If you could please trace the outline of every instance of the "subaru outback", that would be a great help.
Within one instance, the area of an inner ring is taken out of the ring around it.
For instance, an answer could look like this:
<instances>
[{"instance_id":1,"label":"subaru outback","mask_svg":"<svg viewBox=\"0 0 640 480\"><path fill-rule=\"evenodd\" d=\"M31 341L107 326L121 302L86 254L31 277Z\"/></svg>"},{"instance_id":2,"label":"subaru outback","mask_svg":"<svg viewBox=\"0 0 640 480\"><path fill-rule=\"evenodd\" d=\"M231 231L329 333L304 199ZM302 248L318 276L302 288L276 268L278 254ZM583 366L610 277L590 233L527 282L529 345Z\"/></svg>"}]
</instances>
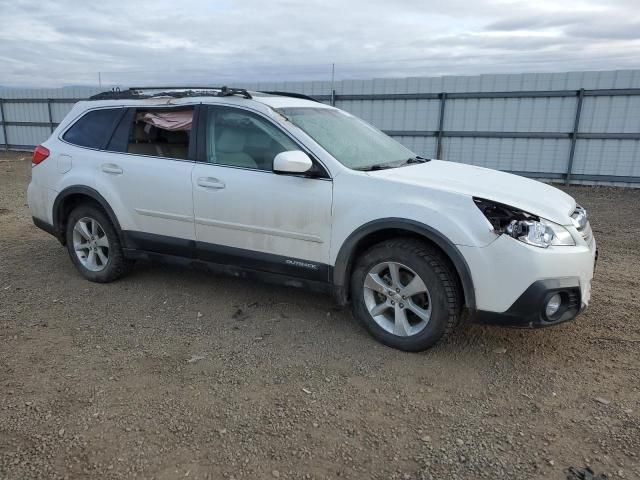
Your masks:
<instances>
[{"instance_id":1,"label":"subaru outback","mask_svg":"<svg viewBox=\"0 0 640 480\"><path fill-rule=\"evenodd\" d=\"M134 89L106 92L76 104L47 141L34 149L28 199L35 225L52 234L64 245L80 275L93 282L112 282L128 273L136 259L156 259L187 265L201 264L214 271L332 293L340 305L350 304L354 314L374 337L386 345L408 351L424 350L452 331L463 315L476 322L517 327L544 327L573 319L587 307L597 251L586 211L570 196L547 184L502 172L454 162L422 158L382 132L349 113L298 94L250 91L225 88Z\"/></svg>"}]
</instances>

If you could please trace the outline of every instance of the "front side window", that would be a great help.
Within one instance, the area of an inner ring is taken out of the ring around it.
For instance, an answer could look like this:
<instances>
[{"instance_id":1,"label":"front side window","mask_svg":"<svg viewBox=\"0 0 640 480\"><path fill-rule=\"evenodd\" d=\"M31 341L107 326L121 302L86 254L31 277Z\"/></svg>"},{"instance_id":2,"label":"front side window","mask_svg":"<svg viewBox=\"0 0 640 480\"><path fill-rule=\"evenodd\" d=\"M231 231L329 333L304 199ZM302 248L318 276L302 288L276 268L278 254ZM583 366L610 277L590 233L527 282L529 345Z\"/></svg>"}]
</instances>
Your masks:
<instances>
[{"instance_id":1,"label":"front side window","mask_svg":"<svg viewBox=\"0 0 640 480\"><path fill-rule=\"evenodd\" d=\"M289 121L304 131L337 160L349 168L365 170L377 165L388 165L414 158L415 154L398 142L372 126L356 117L343 111L329 108L285 108L279 110Z\"/></svg>"},{"instance_id":2,"label":"front side window","mask_svg":"<svg viewBox=\"0 0 640 480\"><path fill-rule=\"evenodd\" d=\"M137 109L133 117L133 124L130 129L127 152L135 154L168 158L181 159L188 159L193 116L193 107L176 109Z\"/></svg>"},{"instance_id":3,"label":"front side window","mask_svg":"<svg viewBox=\"0 0 640 480\"><path fill-rule=\"evenodd\" d=\"M67 130L63 137L64 140L74 145L91 148L100 149L104 147L114 129L115 125L123 114L123 108L110 108L90 111L78 120L71 128Z\"/></svg>"},{"instance_id":4,"label":"front side window","mask_svg":"<svg viewBox=\"0 0 640 480\"><path fill-rule=\"evenodd\" d=\"M289 138L273 125L256 115L240 109L229 107L209 107L208 111L207 134L207 162L216 164L271 171L274 157L279 153L284 151L299 150L298 146Z\"/></svg>"}]
</instances>

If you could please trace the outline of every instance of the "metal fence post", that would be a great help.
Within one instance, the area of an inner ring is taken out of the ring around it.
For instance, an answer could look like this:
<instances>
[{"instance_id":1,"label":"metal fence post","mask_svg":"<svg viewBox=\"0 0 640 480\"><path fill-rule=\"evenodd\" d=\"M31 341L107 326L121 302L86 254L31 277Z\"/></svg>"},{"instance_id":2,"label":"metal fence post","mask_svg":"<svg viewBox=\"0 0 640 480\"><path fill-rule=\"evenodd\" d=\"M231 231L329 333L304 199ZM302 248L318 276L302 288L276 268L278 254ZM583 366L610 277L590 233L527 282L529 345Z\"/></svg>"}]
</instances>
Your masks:
<instances>
[{"instance_id":1,"label":"metal fence post","mask_svg":"<svg viewBox=\"0 0 640 480\"><path fill-rule=\"evenodd\" d=\"M574 160L575 150L579 126L584 95L585 90L583 88L577 91L577 102L576 113L574 123L573 131L571 135L571 142L566 175L565 180L565 185L569 185L571 178Z\"/></svg>"},{"instance_id":2,"label":"metal fence post","mask_svg":"<svg viewBox=\"0 0 640 480\"><path fill-rule=\"evenodd\" d=\"M0 97L0 116L2 119L2 128L4 140L4 151L8 151L9 147L9 143L7 135L6 123L6 119L4 109L4 99Z\"/></svg>"},{"instance_id":3,"label":"metal fence post","mask_svg":"<svg viewBox=\"0 0 640 480\"><path fill-rule=\"evenodd\" d=\"M49 120L51 133L53 133L53 132L55 128L54 127L52 113L51 105L52 101L51 99L47 99L48 118Z\"/></svg>"},{"instance_id":4,"label":"metal fence post","mask_svg":"<svg viewBox=\"0 0 640 480\"><path fill-rule=\"evenodd\" d=\"M331 94L331 98L330 102L332 106L335 106L336 97L336 93L335 89L333 89Z\"/></svg>"},{"instance_id":5,"label":"metal fence post","mask_svg":"<svg viewBox=\"0 0 640 480\"><path fill-rule=\"evenodd\" d=\"M443 134L444 120L446 97L446 91L439 94L440 101L439 120L437 135L436 156L437 159L442 159L442 142Z\"/></svg>"}]
</instances>

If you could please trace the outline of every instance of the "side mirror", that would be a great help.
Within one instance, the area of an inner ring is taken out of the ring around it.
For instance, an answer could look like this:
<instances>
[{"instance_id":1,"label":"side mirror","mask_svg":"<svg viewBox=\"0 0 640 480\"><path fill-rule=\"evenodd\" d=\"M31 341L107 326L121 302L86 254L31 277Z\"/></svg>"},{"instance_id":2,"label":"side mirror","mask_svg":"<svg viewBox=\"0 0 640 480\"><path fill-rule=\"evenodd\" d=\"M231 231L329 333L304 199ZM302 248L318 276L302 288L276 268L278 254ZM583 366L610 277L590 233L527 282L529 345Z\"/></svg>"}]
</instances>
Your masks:
<instances>
[{"instance_id":1,"label":"side mirror","mask_svg":"<svg viewBox=\"0 0 640 480\"><path fill-rule=\"evenodd\" d=\"M313 164L308 155L304 152L299 150L289 151L282 152L276 155L273 161L273 171L277 173L303 173L308 171L312 168Z\"/></svg>"}]
</instances>

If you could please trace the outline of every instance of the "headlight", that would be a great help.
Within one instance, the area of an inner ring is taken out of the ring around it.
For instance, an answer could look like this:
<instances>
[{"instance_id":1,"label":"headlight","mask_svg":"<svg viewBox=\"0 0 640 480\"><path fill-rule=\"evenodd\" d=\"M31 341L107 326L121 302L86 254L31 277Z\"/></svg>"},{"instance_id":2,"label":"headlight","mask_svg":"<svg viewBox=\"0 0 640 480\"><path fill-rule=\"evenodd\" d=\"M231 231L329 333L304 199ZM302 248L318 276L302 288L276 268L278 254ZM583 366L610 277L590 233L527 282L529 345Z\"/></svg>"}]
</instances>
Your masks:
<instances>
[{"instance_id":1,"label":"headlight","mask_svg":"<svg viewBox=\"0 0 640 480\"><path fill-rule=\"evenodd\" d=\"M585 209L579 205L576 205L576 208L574 212L571 217L572 221L574 225L579 231L584 229L588 222L587 213Z\"/></svg>"},{"instance_id":2,"label":"headlight","mask_svg":"<svg viewBox=\"0 0 640 480\"><path fill-rule=\"evenodd\" d=\"M475 203L488 220L497 234L505 234L530 245L546 248L551 245L566 246L574 246L575 242L569 231L563 226L510 206L478 198L474 198Z\"/></svg>"}]
</instances>

